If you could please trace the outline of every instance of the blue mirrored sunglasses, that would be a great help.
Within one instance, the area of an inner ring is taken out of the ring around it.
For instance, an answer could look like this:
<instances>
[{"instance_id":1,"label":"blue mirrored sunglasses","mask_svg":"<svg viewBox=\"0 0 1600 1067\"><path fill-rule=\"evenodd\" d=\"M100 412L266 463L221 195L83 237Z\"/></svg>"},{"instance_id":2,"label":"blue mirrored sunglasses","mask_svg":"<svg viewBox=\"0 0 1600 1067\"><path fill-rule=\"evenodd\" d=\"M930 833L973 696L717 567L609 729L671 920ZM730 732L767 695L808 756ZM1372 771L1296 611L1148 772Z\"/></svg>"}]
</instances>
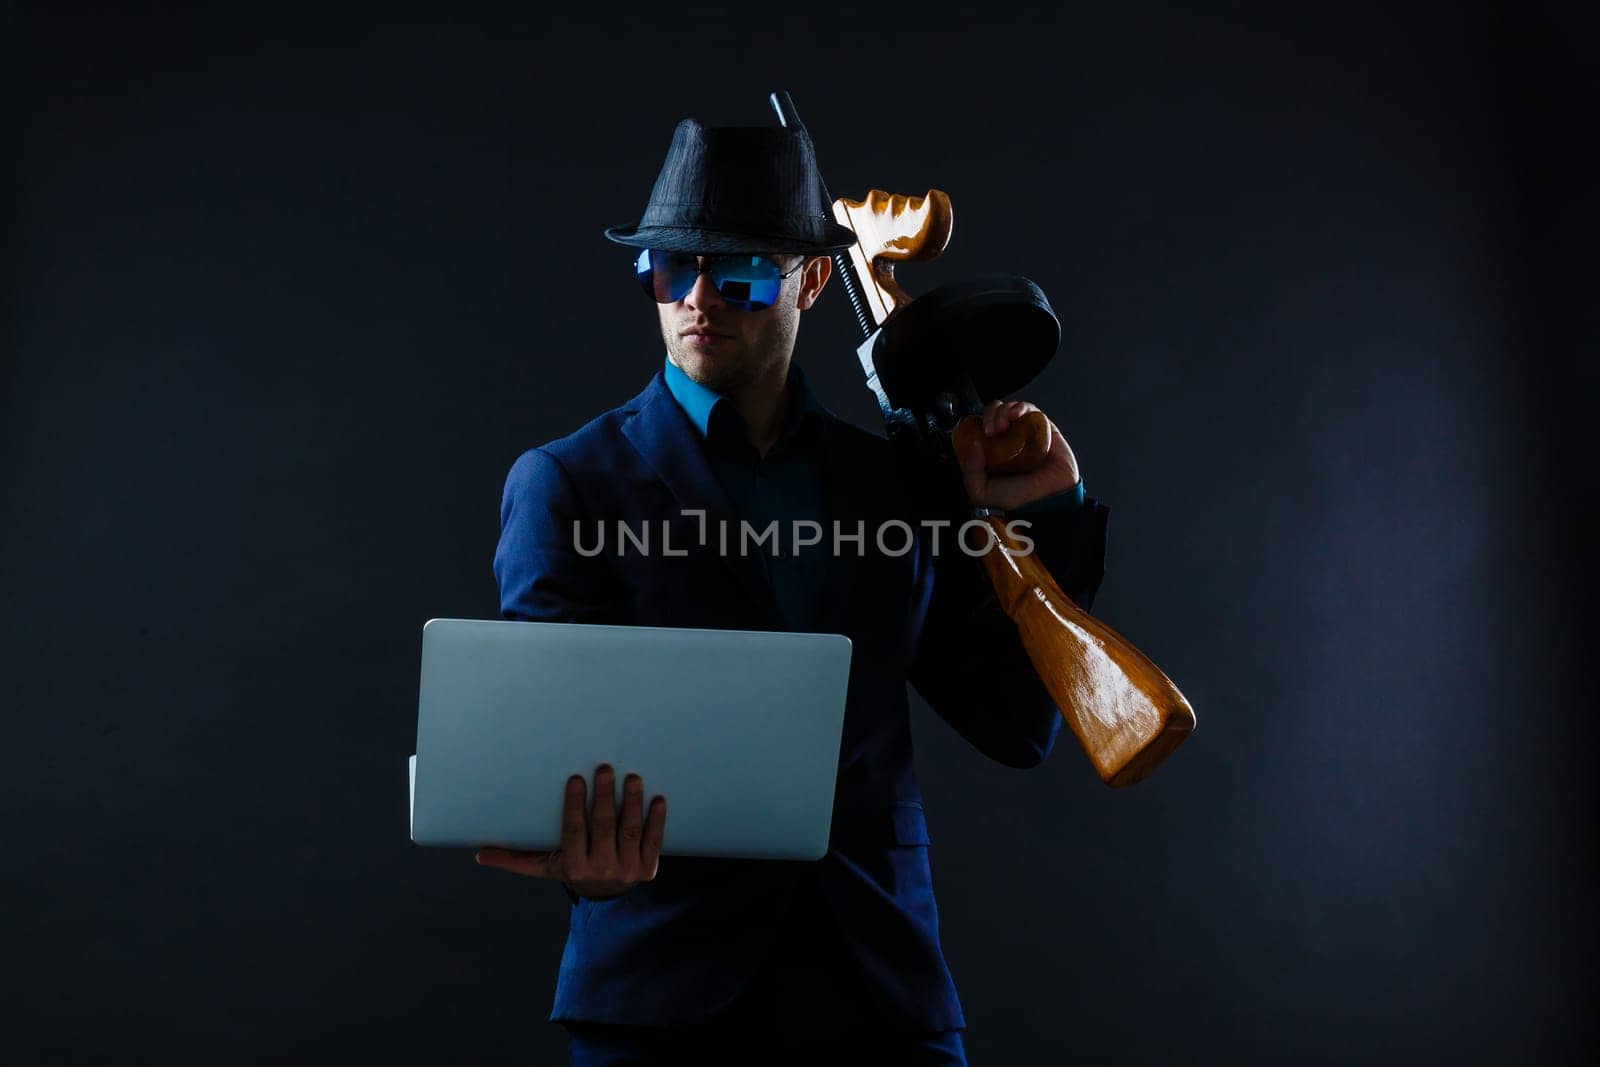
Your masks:
<instances>
[{"instance_id":1,"label":"blue mirrored sunglasses","mask_svg":"<svg viewBox=\"0 0 1600 1067\"><path fill-rule=\"evenodd\" d=\"M635 275L642 289L658 303L672 303L682 299L693 287L700 273L708 273L714 287L723 301L733 307L744 310L760 310L771 307L777 300L784 280L804 265L805 259L788 271L783 271L769 259L758 255L716 255L700 257L692 253L647 250L641 252L635 261ZM698 265L701 258L706 260L706 266Z\"/></svg>"}]
</instances>

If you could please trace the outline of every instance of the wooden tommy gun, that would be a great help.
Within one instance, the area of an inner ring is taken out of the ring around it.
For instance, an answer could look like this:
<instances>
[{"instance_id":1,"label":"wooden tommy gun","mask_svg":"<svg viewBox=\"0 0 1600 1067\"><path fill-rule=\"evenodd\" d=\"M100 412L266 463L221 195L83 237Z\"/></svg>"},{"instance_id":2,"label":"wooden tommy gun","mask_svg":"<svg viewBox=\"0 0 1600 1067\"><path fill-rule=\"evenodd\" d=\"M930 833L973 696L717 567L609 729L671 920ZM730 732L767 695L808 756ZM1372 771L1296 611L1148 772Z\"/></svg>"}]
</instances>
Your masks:
<instances>
[{"instance_id":1,"label":"wooden tommy gun","mask_svg":"<svg viewBox=\"0 0 1600 1067\"><path fill-rule=\"evenodd\" d=\"M934 188L919 198L871 190L863 201L831 200L836 219L856 232L857 244L831 257L861 335L858 357L884 417L888 437L926 471L948 484L962 449L979 440L990 472L1025 472L1046 459L1050 426L1043 412L1030 412L994 438L983 435L981 415L986 400L1010 394L1034 378L1052 360L1060 343L1061 325L1040 288L1021 275L997 274L941 286L913 299L898 283L894 273L897 262L934 259L944 251L951 235L952 211L948 195ZM1000 605L1018 628L1025 650L1041 680L1102 779L1111 786L1128 786L1146 777L1194 731L1193 708L1167 676L1125 638L1083 610L1061 590L1035 553L1024 554L1000 512L982 508L970 510L993 534L982 563ZM788 92L779 90L769 97L781 125L805 132ZM962 493L960 507L971 508Z\"/></svg>"}]
</instances>

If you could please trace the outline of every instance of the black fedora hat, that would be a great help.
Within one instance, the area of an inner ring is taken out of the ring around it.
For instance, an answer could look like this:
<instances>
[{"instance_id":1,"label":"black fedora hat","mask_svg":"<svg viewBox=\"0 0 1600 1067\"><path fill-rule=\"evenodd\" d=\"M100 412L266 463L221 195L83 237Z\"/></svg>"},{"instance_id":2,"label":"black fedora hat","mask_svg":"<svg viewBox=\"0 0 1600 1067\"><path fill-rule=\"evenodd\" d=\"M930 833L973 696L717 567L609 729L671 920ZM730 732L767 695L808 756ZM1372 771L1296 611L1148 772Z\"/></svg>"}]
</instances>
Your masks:
<instances>
[{"instance_id":1,"label":"black fedora hat","mask_svg":"<svg viewBox=\"0 0 1600 1067\"><path fill-rule=\"evenodd\" d=\"M691 118L679 122L642 218L632 225L607 228L604 235L612 241L634 247L686 252L771 254L776 253L824 254L851 246L856 241L855 233L832 218L829 204L824 203L812 144L804 132L778 126L708 127Z\"/></svg>"}]
</instances>

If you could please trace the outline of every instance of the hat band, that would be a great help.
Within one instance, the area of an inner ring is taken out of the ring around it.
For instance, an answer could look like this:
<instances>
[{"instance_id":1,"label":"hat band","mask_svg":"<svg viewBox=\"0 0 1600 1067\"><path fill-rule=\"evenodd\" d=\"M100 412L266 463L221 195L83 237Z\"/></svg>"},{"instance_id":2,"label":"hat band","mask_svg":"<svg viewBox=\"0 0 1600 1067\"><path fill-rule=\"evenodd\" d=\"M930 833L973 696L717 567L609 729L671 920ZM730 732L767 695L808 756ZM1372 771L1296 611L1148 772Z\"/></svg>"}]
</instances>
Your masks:
<instances>
[{"instance_id":1,"label":"hat band","mask_svg":"<svg viewBox=\"0 0 1600 1067\"><path fill-rule=\"evenodd\" d=\"M767 214L757 218L720 215L696 203L658 203L651 203L637 225L641 227L649 226L706 228L734 232L752 231L769 234L776 230L786 230L815 235L821 233L832 219L824 215Z\"/></svg>"}]
</instances>

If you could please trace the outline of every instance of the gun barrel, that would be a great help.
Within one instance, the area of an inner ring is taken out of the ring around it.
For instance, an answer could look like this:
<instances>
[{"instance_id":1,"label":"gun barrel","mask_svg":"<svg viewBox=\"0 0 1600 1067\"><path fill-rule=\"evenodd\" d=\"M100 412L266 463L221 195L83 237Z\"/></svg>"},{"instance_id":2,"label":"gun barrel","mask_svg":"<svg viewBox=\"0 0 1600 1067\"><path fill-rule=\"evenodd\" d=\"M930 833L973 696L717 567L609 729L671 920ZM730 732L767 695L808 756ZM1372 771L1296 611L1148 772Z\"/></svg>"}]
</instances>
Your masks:
<instances>
[{"instance_id":1,"label":"gun barrel","mask_svg":"<svg viewBox=\"0 0 1600 1067\"><path fill-rule=\"evenodd\" d=\"M877 327L866 300L861 279L857 275L848 249L833 253L830 257L836 274L845 293L862 340L869 338ZM809 135L794 106L792 98L786 90L776 90L768 95L780 125ZM818 178L823 202L831 206L833 201L824 181Z\"/></svg>"}]
</instances>

